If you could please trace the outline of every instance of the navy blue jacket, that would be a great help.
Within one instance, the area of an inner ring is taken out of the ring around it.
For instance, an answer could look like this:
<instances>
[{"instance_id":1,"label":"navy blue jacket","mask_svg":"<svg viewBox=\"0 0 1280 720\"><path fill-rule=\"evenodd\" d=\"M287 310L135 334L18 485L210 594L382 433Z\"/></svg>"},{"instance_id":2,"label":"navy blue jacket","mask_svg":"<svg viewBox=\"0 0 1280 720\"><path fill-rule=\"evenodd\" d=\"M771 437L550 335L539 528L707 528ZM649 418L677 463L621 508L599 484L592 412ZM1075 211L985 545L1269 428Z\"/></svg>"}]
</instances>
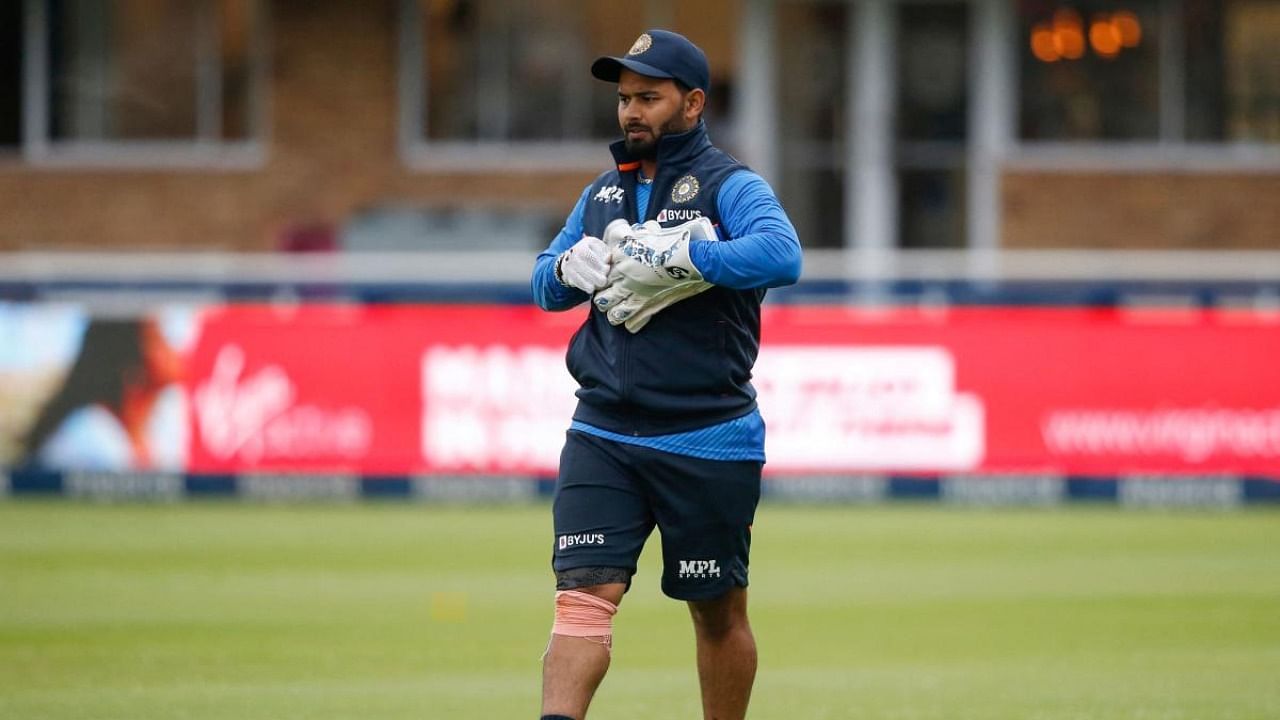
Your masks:
<instances>
[{"instance_id":1,"label":"navy blue jacket","mask_svg":"<svg viewBox=\"0 0 1280 720\"><path fill-rule=\"evenodd\" d=\"M701 123L689 132L661 137L646 217L637 216L636 187L640 163L627 155L622 141L610 146L618 166L601 174L584 192L565 230L538 259L533 278L534 299L546 310L565 310L589 299L586 293L560 285L553 275L556 257L584 235L601 237L608 222L621 217L632 223L655 219L666 228L704 215L716 226L722 241L696 241L690 255L695 265L715 287L663 310L637 334L609 324L603 313L592 309L571 341L567 355L567 367L580 386L574 419L606 430L637 436L667 434L705 427L746 414L755 408L755 391L749 380L759 347L761 302L766 288L793 283L800 273L800 248L794 230L766 184L729 155L712 146ZM736 175L733 192L721 198L724 181ZM727 228L721 213L728 202L734 217ZM580 235L569 228L580 222Z\"/></svg>"}]
</instances>

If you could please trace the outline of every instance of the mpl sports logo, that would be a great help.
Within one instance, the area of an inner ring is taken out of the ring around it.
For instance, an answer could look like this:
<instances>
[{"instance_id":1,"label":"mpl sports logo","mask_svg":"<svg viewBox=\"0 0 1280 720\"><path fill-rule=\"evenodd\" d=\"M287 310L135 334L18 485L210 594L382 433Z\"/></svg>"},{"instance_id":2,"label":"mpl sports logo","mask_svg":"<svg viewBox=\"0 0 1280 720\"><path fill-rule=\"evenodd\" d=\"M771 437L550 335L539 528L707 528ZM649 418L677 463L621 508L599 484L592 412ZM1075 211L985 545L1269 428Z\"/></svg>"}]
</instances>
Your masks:
<instances>
[{"instance_id":1,"label":"mpl sports logo","mask_svg":"<svg viewBox=\"0 0 1280 720\"><path fill-rule=\"evenodd\" d=\"M616 185L602 187L597 193L592 200L603 203L621 203L623 199L625 190L621 187Z\"/></svg>"},{"instance_id":2,"label":"mpl sports logo","mask_svg":"<svg viewBox=\"0 0 1280 720\"><path fill-rule=\"evenodd\" d=\"M584 534L562 535L558 537L558 549L563 551L574 547L592 545L604 545L606 536L602 533L588 533Z\"/></svg>"},{"instance_id":3,"label":"mpl sports logo","mask_svg":"<svg viewBox=\"0 0 1280 720\"><path fill-rule=\"evenodd\" d=\"M678 577L681 579L702 579L719 578L722 573L717 560L679 560L679 566Z\"/></svg>"}]
</instances>

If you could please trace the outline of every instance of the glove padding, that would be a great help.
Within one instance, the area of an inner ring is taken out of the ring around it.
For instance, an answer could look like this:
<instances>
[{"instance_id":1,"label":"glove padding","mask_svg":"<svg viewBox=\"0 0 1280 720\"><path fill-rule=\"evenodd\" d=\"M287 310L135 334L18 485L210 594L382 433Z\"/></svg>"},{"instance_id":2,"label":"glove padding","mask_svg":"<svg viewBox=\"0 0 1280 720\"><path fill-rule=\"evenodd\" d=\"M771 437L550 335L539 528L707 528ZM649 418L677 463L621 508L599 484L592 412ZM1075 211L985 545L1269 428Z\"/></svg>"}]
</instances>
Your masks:
<instances>
[{"instance_id":1,"label":"glove padding","mask_svg":"<svg viewBox=\"0 0 1280 720\"><path fill-rule=\"evenodd\" d=\"M699 239L716 239L714 228L707 218L700 218L665 230L654 221L626 229L615 226L621 221L614 221L606 230L605 237L617 242L611 246L611 267L606 287L595 294L593 302L596 308L604 312L611 325L623 324L632 334L640 331L654 315L673 304L712 287L711 283L705 282L689 257L689 241Z\"/></svg>"},{"instance_id":2,"label":"glove padding","mask_svg":"<svg viewBox=\"0 0 1280 720\"><path fill-rule=\"evenodd\" d=\"M586 236L560 255L556 262L556 279L567 287L573 287L590 294L608 285L608 274L610 266L610 249L601 239L590 236Z\"/></svg>"},{"instance_id":3,"label":"glove padding","mask_svg":"<svg viewBox=\"0 0 1280 720\"><path fill-rule=\"evenodd\" d=\"M646 299L640 294L635 294L612 309L622 319L624 327L633 334L638 332L659 312L678 302L698 294L711 287L711 283L701 282L693 282L662 291Z\"/></svg>"}]
</instances>

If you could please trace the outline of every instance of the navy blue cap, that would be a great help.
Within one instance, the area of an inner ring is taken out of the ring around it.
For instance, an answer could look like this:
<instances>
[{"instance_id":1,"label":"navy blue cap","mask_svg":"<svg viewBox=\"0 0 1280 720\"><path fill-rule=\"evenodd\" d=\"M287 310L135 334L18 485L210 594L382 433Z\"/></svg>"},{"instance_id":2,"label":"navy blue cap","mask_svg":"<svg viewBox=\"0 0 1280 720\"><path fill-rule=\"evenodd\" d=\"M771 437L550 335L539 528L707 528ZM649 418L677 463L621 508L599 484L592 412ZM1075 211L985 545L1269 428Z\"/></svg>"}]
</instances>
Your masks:
<instances>
[{"instance_id":1,"label":"navy blue cap","mask_svg":"<svg viewBox=\"0 0 1280 720\"><path fill-rule=\"evenodd\" d=\"M651 29L640 35L624 57L605 56L596 59L591 66L592 75L602 81L617 82L623 68L648 77L676 79L688 87L709 91L709 66L704 52L682 35L667 30Z\"/></svg>"}]
</instances>

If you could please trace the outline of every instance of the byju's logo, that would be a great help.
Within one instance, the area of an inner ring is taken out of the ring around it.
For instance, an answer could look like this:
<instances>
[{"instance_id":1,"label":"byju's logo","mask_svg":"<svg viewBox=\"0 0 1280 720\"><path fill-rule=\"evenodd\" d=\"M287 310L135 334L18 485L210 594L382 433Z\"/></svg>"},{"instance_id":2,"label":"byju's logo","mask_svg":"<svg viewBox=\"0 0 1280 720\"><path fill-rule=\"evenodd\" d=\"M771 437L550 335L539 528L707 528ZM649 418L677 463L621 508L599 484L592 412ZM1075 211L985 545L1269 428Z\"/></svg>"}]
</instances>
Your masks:
<instances>
[{"instance_id":1,"label":"byju's logo","mask_svg":"<svg viewBox=\"0 0 1280 720\"><path fill-rule=\"evenodd\" d=\"M659 223L681 221L690 221L702 217L702 210L694 209L662 209L656 219Z\"/></svg>"},{"instance_id":2,"label":"byju's logo","mask_svg":"<svg viewBox=\"0 0 1280 720\"><path fill-rule=\"evenodd\" d=\"M605 537L603 533L590 533L588 534L562 535L558 537L558 549L562 551L574 547L586 545L603 545L605 541Z\"/></svg>"},{"instance_id":3,"label":"byju's logo","mask_svg":"<svg viewBox=\"0 0 1280 720\"><path fill-rule=\"evenodd\" d=\"M624 196L624 190L619 186L615 185L612 185L601 188L593 198L596 202L608 203L621 203Z\"/></svg>"},{"instance_id":4,"label":"byju's logo","mask_svg":"<svg viewBox=\"0 0 1280 720\"><path fill-rule=\"evenodd\" d=\"M721 576L721 571L716 560L680 560L678 577L681 579L702 579L717 578Z\"/></svg>"}]
</instances>

